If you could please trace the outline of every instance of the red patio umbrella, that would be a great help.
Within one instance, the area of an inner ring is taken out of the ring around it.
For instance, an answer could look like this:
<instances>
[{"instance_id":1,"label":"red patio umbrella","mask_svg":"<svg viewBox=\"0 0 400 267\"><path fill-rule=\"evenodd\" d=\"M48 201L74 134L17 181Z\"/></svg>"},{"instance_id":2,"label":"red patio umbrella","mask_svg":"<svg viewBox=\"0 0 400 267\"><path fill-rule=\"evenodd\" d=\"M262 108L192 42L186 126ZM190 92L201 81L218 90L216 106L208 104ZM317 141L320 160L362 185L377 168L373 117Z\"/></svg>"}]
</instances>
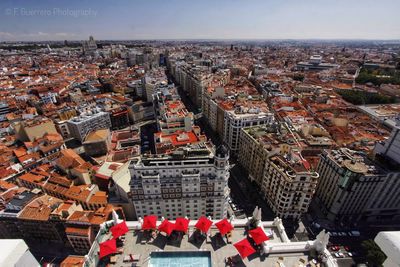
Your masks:
<instances>
[{"instance_id":1,"label":"red patio umbrella","mask_svg":"<svg viewBox=\"0 0 400 267\"><path fill-rule=\"evenodd\" d=\"M269 240L269 237L265 234L264 230L260 227L256 227L258 228L253 229L248 232L251 237L257 245L258 245L265 241Z\"/></svg>"},{"instance_id":2,"label":"red patio umbrella","mask_svg":"<svg viewBox=\"0 0 400 267\"><path fill-rule=\"evenodd\" d=\"M235 247L239 253L242 258L245 258L257 251L253 248L247 239L246 238L234 244Z\"/></svg>"},{"instance_id":3,"label":"red patio umbrella","mask_svg":"<svg viewBox=\"0 0 400 267\"><path fill-rule=\"evenodd\" d=\"M234 229L234 228L229 221L225 218L224 219L214 224L218 228L221 235L225 235Z\"/></svg>"},{"instance_id":4,"label":"red patio umbrella","mask_svg":"<svg viewBox=\"0 0 400 267\"><path fill-rule=\"evenodd\" d=\"M159 224L158 230L163 232L167 234L168 235L170 235L174 229L175 227L174 223L169 222L166 218L160 225Z\"/></svg>"},{"instance_id":5,"label":"red patio umbrella","mask_svg":"<svg viewBox=\"0 0 400 267\"><path fill-rule=\"evenodd\" d=\"M157 216L153 215L147 215L149 216L144 216L143 224L142 225L142 229L144 230L148 230L155 229L158 227L156 226L157 220Z\"/></svg>"},{"instance_id":6,"label":"red patio umbrella","mask_svg":"<svg viewBox=\"0 0 400 267\"><path fill-rule=\"evenodd\" d=\"M178 217L175 222L175 226L174 230L184 232L186 233L188 231L188 227L190 220L182 217Z\"/></svg>"},{"instance_id":7,"label":"red patio umbrella","mask_svg":"<svg viewBox=\"0 0 400 267\"><path fill-rule=\"evenodd\" d=\"M100 248L100 250L99 255L100 259L106 256L117 252L116 241L116 239L112 238L114 239L108 240L99 244Z\"/></svg>"},{"instance_id":8,"label":"red patio umbrella","mask_svg":"<svg viewBox=\"0 0 400 267\"><path fill-rule=\"evenodd\" d=\"M195 225L195 227L201 231L201 232L206 233L209 229L211 226L213 222L206 217L205 216L201 216Z\"/></svg>"},{"instance_id":9,"label":"red patio umbrella","mask_svg":"<svg viewBox=\"0 0 400 267\"><path fill-rule=\"evenodd\" d=\"M129 231L129 230L127 226L125 221L122 222L111 227L110 229L114 238L117 238L123 235Z\"/></svg>"}]
</instances>

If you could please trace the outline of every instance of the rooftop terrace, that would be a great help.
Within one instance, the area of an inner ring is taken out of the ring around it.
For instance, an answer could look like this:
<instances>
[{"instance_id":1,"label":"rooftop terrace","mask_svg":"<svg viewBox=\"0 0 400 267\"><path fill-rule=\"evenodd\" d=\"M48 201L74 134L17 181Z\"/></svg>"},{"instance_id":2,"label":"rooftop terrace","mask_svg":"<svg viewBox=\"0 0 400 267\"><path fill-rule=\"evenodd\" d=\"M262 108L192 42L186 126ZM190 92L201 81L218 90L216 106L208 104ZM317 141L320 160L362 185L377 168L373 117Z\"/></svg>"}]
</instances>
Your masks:
<instances>
[{"instance_id":1,"label":"rooftop terrace","mask_svg":"<svg viewBox=\"0 0 400 267\"><path fill-rule=\"evenodd\" d=\"M228 257L232 257L235 261L235 266L297 266L323 266L318 262L316 250L327 252L326 248L322 247L322 251L319 246L323 234L316 241L296 242L290 242L280 219L276 218L274 221L266 222L260 222L258 225L263 227L265 232L271 239L262 243L261 249L243 260L239 255L233 244L247 237L247 229L248 219L233 219L231 222L234 227L230 241L220 235L217 228L213 225L207 234L198 238L194 238L195 225L197 221L190 221L189 226L189 230L186 234L174 232L168 237L162 233L158 233L152 239L149 232L141 231L141 223L137 221L132 221L126 222L129 230L122 239L124 241L117 243L119 253L99 262L98 266L103 266L109 262L111 266L131 266L132 262L136 263L136 266L150 266L150 260L153 252L202 252L206 251L210 252L211 258L211 263L213 267L227 266L225 262ZM99 246L95 242L86 258L92 258L92 263L97 262ZM101 230L96 238L99 243L103 242L111 238L111 233L105 230ZM325 259L325 266L337 266L335 260L330 256ZM96 266L92 264L86 264L86 266ZM162 224L158 220L157 225Z\"/></svg>"}]
</instances>

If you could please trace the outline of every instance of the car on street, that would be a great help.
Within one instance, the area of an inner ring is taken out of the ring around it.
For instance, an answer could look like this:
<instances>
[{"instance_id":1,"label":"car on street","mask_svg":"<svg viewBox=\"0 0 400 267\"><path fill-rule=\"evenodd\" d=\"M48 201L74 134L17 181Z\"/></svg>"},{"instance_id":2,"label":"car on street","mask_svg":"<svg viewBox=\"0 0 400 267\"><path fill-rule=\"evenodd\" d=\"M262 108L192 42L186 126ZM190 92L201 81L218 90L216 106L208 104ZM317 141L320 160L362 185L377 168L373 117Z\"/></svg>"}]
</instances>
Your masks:
<instances>
[{"instance_id":1,"label":"car on street","mask_svg":"<svg viewBox=\"0 0 400 267\"><path fill-rule=\"evenodd\" d=\"M340 247L335 245L333 245L332 247L331 245L331 250L334 251L339 251Z\"/></svg>"},{"instance_id":2,"label":"car on street","mask_svg":"<svg viewBox=\"0 0 400 267\"><path fill-rule=\"evenodd\" d=\"M340 252L337 252L333 255L337 258L343 258L344 256L344 254Z\"/></svg>"}]
</instances>

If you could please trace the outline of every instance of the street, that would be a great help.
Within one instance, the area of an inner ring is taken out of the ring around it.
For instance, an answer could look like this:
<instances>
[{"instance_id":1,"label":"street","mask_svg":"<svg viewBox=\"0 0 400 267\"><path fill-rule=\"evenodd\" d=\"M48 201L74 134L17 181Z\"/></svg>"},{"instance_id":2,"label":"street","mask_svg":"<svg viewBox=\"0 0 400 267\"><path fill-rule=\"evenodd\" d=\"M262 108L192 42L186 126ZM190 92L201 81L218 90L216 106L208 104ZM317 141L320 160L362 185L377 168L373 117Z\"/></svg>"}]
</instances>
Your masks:
<instances>
[{"instance_id":1,"label":"street","mask_svg":"<svg viewBox=\"0 0 400 267\"><path fill-rule=\"evenodd\" d=\"M244 212L247 216L251 216L256 206L261 207L262 211L262 219L265 221L270 221L274 219L275 215L264 199L256 185L251 182L248 178L248 175L242 167L238 164L236 164L234 157L231 157L229 162L235 166L231 170L228 185L231 191L231 197L233 202L238 208L238 210ZM198 109L183 90L181 87L168 72L166 72L169 82L174 82L182 101L188 110L194 113L197 113ZM209 139L217 146L222 144L220 137L215 133L212 130L208 125L204 117L194 122L199 125ZM297 221L283 219L283 223L289 238L293 238L295 235L299 225ZM297 239L302 240L306 239L307 235L300 233Z\"/></svg>"}]
</instances>

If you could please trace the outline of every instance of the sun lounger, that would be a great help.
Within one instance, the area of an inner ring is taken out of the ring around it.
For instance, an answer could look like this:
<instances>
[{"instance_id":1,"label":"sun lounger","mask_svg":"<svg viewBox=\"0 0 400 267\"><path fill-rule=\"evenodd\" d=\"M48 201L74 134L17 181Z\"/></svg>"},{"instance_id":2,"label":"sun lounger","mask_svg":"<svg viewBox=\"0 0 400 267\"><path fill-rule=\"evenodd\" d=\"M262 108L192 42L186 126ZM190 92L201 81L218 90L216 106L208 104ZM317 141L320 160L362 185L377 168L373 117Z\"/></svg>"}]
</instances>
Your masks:
<instances>
[{"instance_id":1,"label":"sun lounger","mask_svg":"<svg viewBox=\"0 0 400 267\"><path fill-rule=\"evenodd\" d=\"M133 254L132 257L133 257L133 261L139 261L141 257L141 254Z\"/></svg>"},{"instance_id":2,"label":"sun lounger","mask_svg":"<svg viewBox=\"0 0 400 267\"><path fill-rule=\"evenodd\" d=\"M131 262L132 261L130 256L129 255L125 255L123 259L123 262Z\"/></svg>"},{"instance_id":3,"label":"sun lounger","mask_svg":"<svg viewBox=\"0 0 400 267\"><path fill-rule=\"evenodd\" d=\"M125 255L123 259L123 262L133 262L137 261L136 262L140 260L141 256L140 254L128 254L130 255Z\"/></svg>"},{"instance_id":4,"label":"sun lounger","mask_svg":"<svg viewBox=\"0 0 400 267\"><path fill-rule=\"evenodd\" d=\"M111 256L110 259L110 263L116 263L117 261L117 256Z\"/></svg>"}]
</instances>

